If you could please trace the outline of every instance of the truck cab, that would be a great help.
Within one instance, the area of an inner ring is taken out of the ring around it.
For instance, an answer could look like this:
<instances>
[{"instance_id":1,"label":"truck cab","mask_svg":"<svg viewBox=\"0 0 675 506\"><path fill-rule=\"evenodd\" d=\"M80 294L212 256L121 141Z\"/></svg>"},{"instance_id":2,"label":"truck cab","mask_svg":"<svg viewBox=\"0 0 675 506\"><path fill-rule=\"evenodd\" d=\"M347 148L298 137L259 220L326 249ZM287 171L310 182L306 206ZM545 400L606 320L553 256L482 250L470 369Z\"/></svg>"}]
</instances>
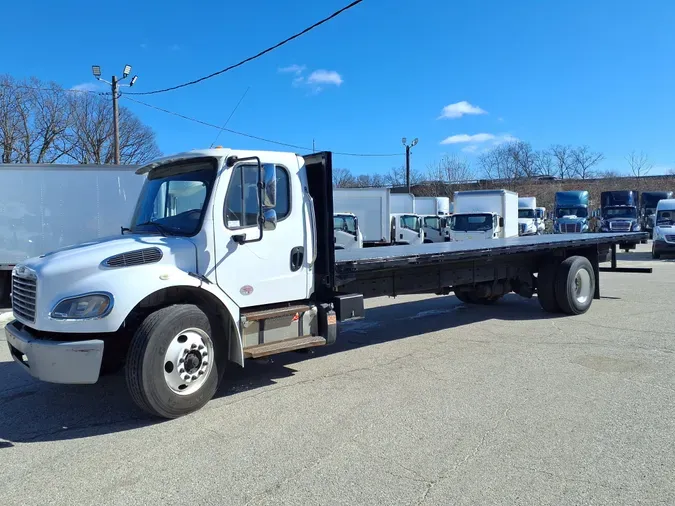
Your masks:
<instances>
[{"instance_id":1,"label":"truck cab","mask_svg":"<svg viewBox=\"0 0 675 506\"><path fill-rule=\"evenodd\" d=\"M359 228L358 218L353 213L335 213L333 216L333 225L335 245L335 249L351 249L363 247L363 236Z\"/></svg>"},{"instance_id":2,"label":"truck cab","mask_svg":"<svg viewBox=\"0 0 675 506\"><path fill-rule=\"evenodd\" d=\"M655 223L653 231L652 254L652 258L659 259L662 254L671 254L675 253L675 199L663 199L658 202L655 212Z\"/></svg>"},{"instance_id":3,"label":"truck cab","mask_svg":"<svg viewBox=\"0 0 675 506\"><path fill-rule=\"evenodd\" d=\"M448 217L443 215L423 215L419 217L422 219L424 234L424 242L427 243L442 242L449 241Z\"/></svg>"},{"instance_id":4,"label":"truck cab","mask_svg":"<svg viewBox=\"0 0 675 506\"><path fill-rule=\"evenodd\" d=\"M563 191L556 193L555 197L554 228L554 233L582 233L589 232L589 214L588 210L589 202L589 196L588 191Z\"/></svg>"},{"instance_id":5,"label":"truck cab","mask_svg":"<svg viewBox=\"0 0 675 506\"><path fill-rule=\"evenodd\" d=\"M450 220L450 241L463 241L513 237L518 236L518 194L505 190L455 191L453 206L453 214Z\"/></svg>"},{"instance_id":6,"label":"truck cab","mask_svg":"<svg viewBox=\"0 0 675 506\"><path fill-rule=\"evenodd\" d=\"M425 243L425 235L421 217L415 214L407 213L393 213L390 218L391 228L391 240L392 244L407 245L418 245Z\"/></svg>"},{"instance_id":7,"label":"truck cab","mask_svg":"<svg viewBox=\"0 0 675 506\"><path fill-rule=\"evenodd\" d=\"M537 214L536 199L535 197L518 197L518 230L519 236L531 235L535 235L539 234Z\"/></svg>"},{"instance_id":8,"label":"truck cab","mask_svg":"<svg viewBox=\"0 0 675 506\"><path fill-rule=\"evenodd\" d=\"M504 226L504 219L495 213L490 212L478 213L457 213L453 214L450 220L450 240L455 241L478 240L499 238L502 233Z\"/></svg>"},{"instance_id":9,"label":"truck cab","mask_svg":"<svg viewBox=\"0 0 675 506\"><path fill-rule=\"evenodd\" d=\"M660 200L669 199L673 198L673 191L646 191L640 193L639 217L641 229L649 233L651 238L655 226L656 210L657 206Z\"/></svg>"}]
</instances>

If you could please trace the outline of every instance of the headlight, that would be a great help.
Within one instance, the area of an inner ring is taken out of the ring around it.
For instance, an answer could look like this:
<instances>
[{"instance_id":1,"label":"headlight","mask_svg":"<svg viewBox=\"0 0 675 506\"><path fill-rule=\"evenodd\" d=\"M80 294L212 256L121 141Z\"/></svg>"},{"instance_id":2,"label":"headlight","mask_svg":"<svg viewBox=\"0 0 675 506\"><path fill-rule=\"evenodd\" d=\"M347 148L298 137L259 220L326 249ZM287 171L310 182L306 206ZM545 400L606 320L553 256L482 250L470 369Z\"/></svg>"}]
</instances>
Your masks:
<instances>
[{"instance_id":1,"label":"headlight","mask_svg":"<svg viewBox=\"0 0 675 506\"><path fill-rule=\"evenodd\" d=\"M633 228L634 231L640 231L641 229L641 227L639 223L634 223Z\"/></svg>"},{"instance_id":2,"label":"headlight","mask_svg":"<svg viewBox=\"0 0 675 506\"><path fill-rule=\"evenodd\" d=\"M91 294L78 297L74 297L61 300L54 308L50 314L51 318L56 319L68 319L81 320L105 317L112 310L113 302L111 295L100 293L96 294Z\"/></svg>"}]
</instances>

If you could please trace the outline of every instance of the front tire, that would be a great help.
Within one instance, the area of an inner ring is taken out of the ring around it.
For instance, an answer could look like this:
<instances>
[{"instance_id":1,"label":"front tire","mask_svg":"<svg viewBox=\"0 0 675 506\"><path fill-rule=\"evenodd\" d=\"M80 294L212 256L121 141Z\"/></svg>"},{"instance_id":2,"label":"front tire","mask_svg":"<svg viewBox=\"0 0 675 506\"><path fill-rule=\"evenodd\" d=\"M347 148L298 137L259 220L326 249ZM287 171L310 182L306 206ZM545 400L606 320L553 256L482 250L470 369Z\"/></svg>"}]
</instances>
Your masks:
<instances>
[{"instance_id":1,"label":"front tire","mask_svg":"<svg viewBox=\"0 0 675 506\"><path fill-rule=\"evenodd\" d=\"M656 250L654 244L652 246L652 259L660 259L661 255Z\"/></svg>"},{"instance_id":2,"label":"front tire","mask_svg":"<svg viewBox=\"0 0 675 506\"><path fill-rule=\"evenodd\" d=\"M149 315L136 331L128 351L126 369L127 388L134 402L143 410L153 415L164 418L176 418L197 410L204 406L215 394L225 361L220 358L226 347L214 340L209 319L201 309L193 305L173 305L159 310Z\"/></svg>"},{"instance_id":3,"label":"front tire","mask_svg":"<svg viewBox=\"0 0 675 506\"><path fill-rule=\"evenodd\" d=\"M595 274L592 266L590 262L587 258L580 256L572 256L564 260L558 268L555 283L555 289L556 299L563 313L571 315L576 315L583 314L590 308L595 291Z\"/></svg>"}]
</instances>

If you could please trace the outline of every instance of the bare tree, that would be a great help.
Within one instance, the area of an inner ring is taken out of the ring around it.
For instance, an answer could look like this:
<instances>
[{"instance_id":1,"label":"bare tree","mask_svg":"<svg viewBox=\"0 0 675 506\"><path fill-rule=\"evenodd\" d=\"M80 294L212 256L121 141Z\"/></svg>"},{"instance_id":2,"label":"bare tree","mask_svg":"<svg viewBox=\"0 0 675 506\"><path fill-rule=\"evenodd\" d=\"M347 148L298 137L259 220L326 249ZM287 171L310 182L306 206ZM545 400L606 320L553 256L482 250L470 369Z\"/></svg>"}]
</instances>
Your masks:
<instances>
[{"instance_id":1,"label":"bare tree","mask_svg":"<svg viewBox=\"0 0 675 506\"><path fill-rule=\"evenodd\" d=\"M573 154L573 148L568 145L562 145L552 145L548 150L552 159L556 173L555 175L561 179L564 179L569 177L573 177L576 171L575 166L575 160Z\"/></svg>"},{"instance_id":2,"label":"bare tree","mask_svg":"<svg viewBox=\"0 0 675 506\"><path fill-rule=\"evenodd\" d=\"M492 179L503 180L509 182L515 180L518 176L518 168L507 145L501 145L493 148L479 156L478 163L481 168L483 175L486 179Z\"/></svg>"},{"instance_id":3,"label":"bare tree","mask_svg":"<svg viewBox=\"0 0 675 506\"><path fill-rule=\"evenodd\" d=\"M613 179L621 177L621 175L615 170L609 169L607 170L598 172L596 175L600 178L609 179Z\"/></svg>"},{"instance_id":4,"label":"bare tree","mask_svg":"<svg viewBox=\"0 0 675 506\"><path fill-rule=\"evenodd\" d=\"M391 168L389 173L385 177L386 183L391 186L406 186L406 171L404 166ZM422 180L421 174L419 174L411 165L410 172L410 181L411 185L419 184Z\"/></svg>"},{"instance_id":5,"label":"bare tree","mask_svg":"<svg viewBox=\"0 0 675 506\"><path fill-rule=\"evenodd\" d=\"M602 153L592 152L588 146L581 146L572 150L571 155L574 162L574 175L581 179L588 179L594 177L595 173L593 169L596 165L604 159L604 155Z\"/></svg>"},{"instance_id":6,"label":"bare tree","mask_svg":"<svg viewBox=\"0 0 675 506\"><path fill-rule=\"evenodd\" d=\"M355 178L348 169L344 168L335 168L332 174L333 186L339 188L351 187L355 186Z\"/></svg>"},{"instance_id":7,"label":"bare tree","mask_svg":"<svg viewBox=\"0 0 675 506\"><path fill-rule=\"evenodd\" d=\"M647 155L641 151L639 154L634 151L625 157L632 173L636 178L640 178L647 175L651 170L653 168L653 164L649 160Z\"/></svg>"},{"instance_id":8,"label":"bare tree","mask_svg":"<svg viewBox=\"0 0 675 506\"><path fill-rule=\"evenodd\" d=\"M472 169L468 161L455 155L444 155L441 159L428 165L426 176L426 183L430 192L435 196L441 196L448 195L450 190L450 185L469 181L475 179Z\"/></svg>"},{"instance_id":9,"label":"bare tree","mask_svg":"<svg viewBox=\"0 0 675 506\"><path fill-rule=\"evenodd\" d=\"M54 83L46 83L33 78L27 81L18 81L9 76L0 76L0 154L2 163L53 163L58 161L82 163L113 163L112 107L109 99L93 95L65 90ZM121 164L141 163L159 155L154 132L127 109L122 107L119 112Z\"/></svg>"},{"instance_id":10,"label":"bare tree","mask_svg":"<svg viewBox=\"0 0 675 506\"><path fill-rule=\"evenodd\" d=\"M515 170L516 177L522 178L527 177L532 177L538 175L537 170L537 161L538 155L532 148L530 143L522 141L515 141L505 145L505 149L508 157L510 157Z\"/></svg>"},{"instance_id":11,"label":"bare tree","mask_svg":"<svg viewBox=\"0 0 675 506\"><path fill-rule=\"evenodd\" d=\"M550 151L546 150L542 150L540 151L536 151L534 155L534 168L537 175L544 176L557 176L558 172L552 155Z\"/></svg>"}]
</instances>

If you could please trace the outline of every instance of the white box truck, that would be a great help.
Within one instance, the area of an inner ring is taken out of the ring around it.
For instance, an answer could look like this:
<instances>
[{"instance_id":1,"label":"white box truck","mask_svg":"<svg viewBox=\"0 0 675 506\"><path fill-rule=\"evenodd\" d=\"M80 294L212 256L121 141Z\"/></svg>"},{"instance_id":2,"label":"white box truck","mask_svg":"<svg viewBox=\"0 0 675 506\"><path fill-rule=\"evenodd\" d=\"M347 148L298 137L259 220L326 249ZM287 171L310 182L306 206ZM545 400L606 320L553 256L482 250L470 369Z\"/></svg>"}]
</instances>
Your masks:
<instances>
[{"instance_id":1,"label":"white box truck","mask_svg":"<svg viewBox=\"0 0 675 506\"><path fill-rule=\"evenodd\" d=\"M550 313L584 314L601 295L599 257L622 240L647 238L647 233L575 234L445 243L422 246L397 246L335 251L333 245L332 157L330 151L302 156L289 153L218 148L177 154L149 163L137 171L148 176L130 225L131 233L20 262L13 271L13 308L16 319L5 326L6 345L18 368L40 380L54 383L90 384L98 381L104 361L122 358L128 392L139 408L158 417L175 418L202 408L231 375L223 373L234 364L244 367L249 360L338 342L340 322L365 317L365 298L409 294L453 294L467 304L490 304L511 291L528 298L536 293L541 307ZM45 396L64 396L55 388L42 391ZM168 208L160 204L167 194L176 204ZM200 190L189 195L181 190L190 185ZM31 396L15 401L31 404Z\"/></svg>"},{"instance_id":2,"label":"white box truck","mask_svg":"<svg viewBox=\"0 0 675 506\"><path fill-rule=\"evenodd\" d=\"M468 191L454 192L454 212L451 219L451 241L457 241L504 238L518 236L518 194L507 190L478 190L476 191Z\"/></svg>"},{"instance_id":3,"label":"white box truck","mask_svg":"<svg viewBox=\"0 0 675 506\"><path fill-rule=\"evenodd\" d=\"M419 215L422 220L426 243L450 241L450 234L448 218L450 211L450 199L447 197L415 197L415 213Z\"/></svg>"},{"instance_id":4,"label":"white box truck","mask_svg":"<svg viewBox=\"0 0 675 506\"><path fill-rule=\"evenodd\" d=\"M0 204L0 301L9 295L10 274L14 266L24 260L75 244L121 233L121 226L128 227L145 177L135 174L136 166L43 164L0 164L0 183L5 189Z\"/></svg>"},{"instance_id":5,"label":"white box truck","mask_svg":"<svg viewBox=\"0 0 675 506\"><path fill-rule=\"evenodd\" d=\"M539 234L536 197L518 197L518 235L522 236L529 235L535 235Z\"/></svg>"},{"instance_id":6,"label":"white box truck","mask_svg":"<svg viewBox=\"0 0 675 506\"><path fill-rule=\"evenodd\" d=\"M336 250L353 249L363 248L363 236L359 227L359 222L357 216L351 213L335 213L333 217L334 241Z\"/></svg>"},{"instance_id":7,"label":"white box truck","mask_svg":"<svg viewBox=\"0 0 675 506\"><path fill-rule=\"evenodd\" d=\"M450 201L449 197L415 197L415 203L414 212L419 215L446 215L450 214Z\"/></svg>"},{"instance_id":8,"label":"white box truck","mask_svg":"<svg viewBox=\"0 0 675 506\"><path fill-rule=\"evenodd\" d=\"M416 204L414 195L410 194L390 193L390 212L393 214L416 214L415 205Z\"/></svg>"},{"instance_id":9,"label":"white box truck","mask_svg":"<svg viewBox=\"0 0 675 506\"><path fill-rule=\"evenodd\" d=\"M363 240L363 246L376 246L396 244L422 244L424 240L424 234L420 218L413 213L404 211L397 213L392 210L392 200L397 201L399 209L410 208L405 206L413 203L407 194L390 194L389 188L362 188L358 189L344 188L333 189L334 213L349 213L357 217ZM396 198L400 195L404 198Z\"/></svg>"}]
</instances>

